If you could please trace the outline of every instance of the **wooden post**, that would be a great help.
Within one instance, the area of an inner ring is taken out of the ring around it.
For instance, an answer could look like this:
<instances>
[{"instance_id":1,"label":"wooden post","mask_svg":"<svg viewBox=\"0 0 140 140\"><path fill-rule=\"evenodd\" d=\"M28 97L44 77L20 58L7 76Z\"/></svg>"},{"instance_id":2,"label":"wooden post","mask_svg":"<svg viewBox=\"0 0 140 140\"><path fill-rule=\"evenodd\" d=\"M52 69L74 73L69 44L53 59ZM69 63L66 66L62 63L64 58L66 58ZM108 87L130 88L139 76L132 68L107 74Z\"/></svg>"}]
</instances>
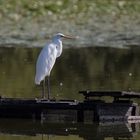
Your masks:
<instances>
[{"instance_id":1,"label":"wooden post","mask_svg":"<svg viewBox=\"0 0 140 140\"><path fill-rule=\"evenodd\" d=\"M79 109L81 110L77 110L77 122L84 122L84 113L83 109Z\"/></svg>"}]
</instances>

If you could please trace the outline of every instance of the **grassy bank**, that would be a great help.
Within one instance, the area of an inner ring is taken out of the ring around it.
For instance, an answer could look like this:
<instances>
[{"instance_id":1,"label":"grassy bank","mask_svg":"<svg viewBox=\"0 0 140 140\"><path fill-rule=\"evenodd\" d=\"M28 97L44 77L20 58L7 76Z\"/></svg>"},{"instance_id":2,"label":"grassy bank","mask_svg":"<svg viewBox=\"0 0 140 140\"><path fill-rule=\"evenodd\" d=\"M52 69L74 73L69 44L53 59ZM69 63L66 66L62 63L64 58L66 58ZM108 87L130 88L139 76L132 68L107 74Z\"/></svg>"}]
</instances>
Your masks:
<instances>
[{"instance_id":1,"label":"grassy bank","mask_svg":"<svg viewBox=\"0 0 140 140\"><path fill-rule=\"evenodd\" d=\"M42 1L36 0L29 0L31 1L25 0L19 0L21 1L15 0L1 0L0 3L0 18L3 19L8 19L19 20L23 18L38 18L46 16L53 18L57 15L56 19L62 18L71 19L75 18L75 20L80 19L83 21L91 16L97 16L101 17L105 15L120 16L126 15L131 16L139 16L140 10L140 1L138 0L117 0L119 1L113 0L64 0L56 0L58 1L52 0L40 0Z\"/></svg>"},{"instance_id":2,"label":"grassy bank","mask_svg":"<svg viewBox=\"0 0 140 140\"><path fill-rule=\"evenodd\" d=\"M57 32L62 32L68 34L80 35L83 39L73 45L78 46L114 46L114 43L117 46L133 46L140 44L138 39L140 34L139 26L140 20L140 0L56 0L29 0L0 0L0 36L0 45L18 44L16 45L23 44L23 46L43 46L46 41L45 36L50 36Z\"/></svg>"}]
</instances>

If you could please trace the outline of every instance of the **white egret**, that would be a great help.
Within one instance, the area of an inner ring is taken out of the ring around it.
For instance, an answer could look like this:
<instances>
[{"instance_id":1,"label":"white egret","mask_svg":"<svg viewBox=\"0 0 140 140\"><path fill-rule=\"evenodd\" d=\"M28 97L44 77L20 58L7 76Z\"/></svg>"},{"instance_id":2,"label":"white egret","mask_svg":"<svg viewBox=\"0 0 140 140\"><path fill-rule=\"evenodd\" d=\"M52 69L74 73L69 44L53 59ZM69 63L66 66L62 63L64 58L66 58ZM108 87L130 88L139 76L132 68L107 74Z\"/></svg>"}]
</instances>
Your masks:
<instances>
[{"instance_id":1,"label":"white egret","mask_svg":"<svg viewBox=\"0 0 140 140\"><path fill-rule=\"evenodd\" d=\"M35 84L40 85L41 81L42 83L43 90L42 93L42 98L45 98L45 77L47 77L47 81L48 95L48 99L50 99L50 80L49 82L50 73L55 63L56 59L56 58L60 56L62 52L62 43L61 39L64 38L74 39L75 37L68 36L61 33L58 33L52 37L52 41L48 44L46 44L44 48L41 51L38 57L36 65L36 71L35 80Z\"/></svg>"}]
</instances>

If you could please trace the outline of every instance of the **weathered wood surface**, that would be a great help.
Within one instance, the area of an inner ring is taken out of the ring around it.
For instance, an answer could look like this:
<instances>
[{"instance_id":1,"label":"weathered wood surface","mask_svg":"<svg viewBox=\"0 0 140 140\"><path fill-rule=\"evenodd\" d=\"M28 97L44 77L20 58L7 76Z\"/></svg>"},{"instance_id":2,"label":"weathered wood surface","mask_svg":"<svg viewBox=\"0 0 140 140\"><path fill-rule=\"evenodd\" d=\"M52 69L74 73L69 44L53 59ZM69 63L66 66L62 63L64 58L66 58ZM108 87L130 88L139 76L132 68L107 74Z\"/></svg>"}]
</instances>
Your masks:
<instances>
[{"instance_id":1,"label":"weathered wood surface","mask_svg":"<svg viewBox=\"0 0 140 140\"><path fill-rule=\"evenodd\" d=\"M79 91L79 93L84 95L86 99L90 97L97 97L110 96L116 98L140 98L140 93L134 92L120 91Z\"/></svg>"},{"instance_id":2,"label":"weathered wood surface","mask_svg":"<svg viewBox=\"0 0 140 140\"><path fill-rule=\"evenodd\" d=\"M87 91L83 91L85 92L80 92L87 98L83 101L69 100L56 100L38 99L34 99L12 98L0 98L0 117L3 118L27 118L40 119L45 117L46 118L50 121L56 120L61 121L70 120L73 122L95 121L106 120L126 120L130 116L139 116L139 108L138 104L133 103L133 101L126 100L115 100L111 103L106 103L105 101L101 100L90 99L89 97L94 97L111 96L115 98L126 97L131 97L129 98L136 97L134 98L140 97L138 93L129 92L111 91L93 91L89 92ZM134 119L138 117L133 117ZM122 119L119 118L124 118Z\"/></svg>"}]
</instances>

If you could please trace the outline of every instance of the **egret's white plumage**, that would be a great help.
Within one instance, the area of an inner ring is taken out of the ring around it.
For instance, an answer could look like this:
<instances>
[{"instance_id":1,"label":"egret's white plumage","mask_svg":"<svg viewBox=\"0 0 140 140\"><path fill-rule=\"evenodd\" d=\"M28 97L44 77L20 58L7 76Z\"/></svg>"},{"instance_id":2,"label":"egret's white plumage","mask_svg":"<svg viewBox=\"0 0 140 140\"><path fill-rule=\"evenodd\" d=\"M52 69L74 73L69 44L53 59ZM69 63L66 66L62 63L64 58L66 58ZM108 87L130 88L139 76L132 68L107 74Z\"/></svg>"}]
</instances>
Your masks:
<instances>
[{"instance_id":1,"label":"egret's white plumage","mask_svg":"<svg viewBox=\"0 0 140 140\"><path fill-rule=\"evenodd\" d=\"M60 56L62 52L62 43L61 39L62 37L67 38L71 38L73 37L62 35L64 34L59 33L54 36L53 35L52 41L48 44L46 44L44 48L41 51L37 60L36 67L35 84L39 85L41 81L45 81L45 77L48 76L49 78L50 74L50 73L55 63L56 59L56 58ZM48 99L49 97L50 91L48 88ZM45 96L44 94L43 92L43 96ZM49 82L48 85L49 87ZM44 86L43 88L45 88Z\"/></svg>"},{"instance_id":2,"label":"egret's white plumage","mask_svg":"<svg viewBox=\"0 0 140 140\"><path fill-rule=\"evenodd\" d=\"M36 71L35 82L37 85L40 84L41 81L44 80L45 77L50 75L50 73L55 63L56 59L56 58L60 56L62 52L62 42L60 38L57 38L55 41L50 43L51 44L46 44L45 46L40 53L38 58L37 60L36 67Z\"/></svg>"}]
</instances>

